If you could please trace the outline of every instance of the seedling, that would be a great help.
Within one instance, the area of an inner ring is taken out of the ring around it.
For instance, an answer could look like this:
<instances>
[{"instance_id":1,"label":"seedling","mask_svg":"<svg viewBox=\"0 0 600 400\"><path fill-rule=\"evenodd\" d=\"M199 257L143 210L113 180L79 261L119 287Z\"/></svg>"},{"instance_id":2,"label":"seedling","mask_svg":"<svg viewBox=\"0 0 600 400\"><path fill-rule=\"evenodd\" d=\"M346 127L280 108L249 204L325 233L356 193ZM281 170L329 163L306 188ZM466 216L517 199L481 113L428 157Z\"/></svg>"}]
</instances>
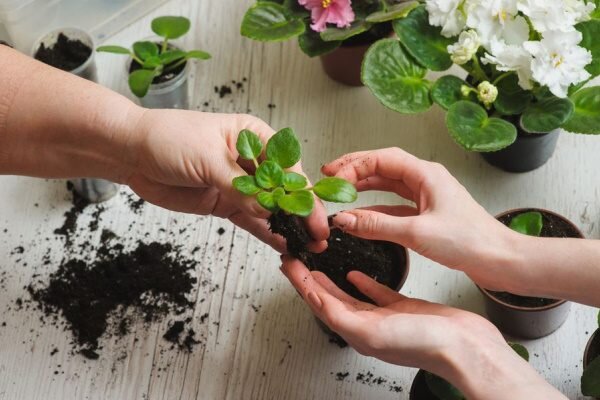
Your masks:
<instances>
[{"instance_id":1,"label":"seedling","mask_svg":"<svg viewBox=\"0 0 600 400\"><path fill-rule=\"evenodd\" d=\"M542 213L535 211L520 214L512 219L509 226L512 230L526 235L540 237L541 232L543 225Z\"/></svg>"},{"instance_id":2,"label":"seedling","mask_svg":"<svg viewBox=\"0 0 600 400\"><path fill-rule=\"evenodd\" d=\"M132 50L124 47L113 45L101 46L96 49L100 52L129 55L141 68L130 73L128 81L131 91L139 98L145 97L154 79L159 76L174 71L191 59L207 60L211 58L209 53L199 50L184 51L175 47L169 43L170 40L177 39L189 32L190 22L186 17L172 16L163 16L152 20L151 27L153 32L163 39L160 43L149 41L140 41L133 44Z\"/></svg>"},{"instance_id":3,"label":"seedling","mask_svg":"<svg viewBox=\"0 0 600 400\"><path fill-rule=\"evenodd\" d=\"M466 400L465 396L461 392L448 382L436 375L426 372L425 377L426 383L431 393L432 393L440 400ZM529 352L523 345L516 343L508 342L508 345L520 356L525 360L529 362Z\"/></svg>"},{"instance_id":4,"label":"seedling","mask_svg":"<svg viewBox=\"0 0 600 400\"><path fill-rule=\"evenodd\" d=\"M289 214L305 217L310 215L314 207L314 200L313 193L323 200L331 202L344 203L354 202L357 197L357 191L353 185L344 179L333 177L326 177L310 188L306 177L300 174L285 170L297 164L301 158L301 145L294 132L290 127L281 130L271 137L267 143L263 158L263 144L256 134L248 130L242 130L238 137L236 147L242 159L252 161L256 169L255 174L237 177L233 179L233 186L242 193L249 196L255 196L259 204L266 209L274 213L282 210Z\"/></svg>"},{"instance_id":5,"label":"seedling","mask_svg":"<svg viewBox=\"0 0 600 400\"><path fill-rule=\"evenodd\" d=\"M581 386L582 394L586 396L600 397L600 355L596 355L596 357L588 364L583 373L581 380ZM600 312L598 315L598 325L600 330Z\"/></svg>"}]
</instances>

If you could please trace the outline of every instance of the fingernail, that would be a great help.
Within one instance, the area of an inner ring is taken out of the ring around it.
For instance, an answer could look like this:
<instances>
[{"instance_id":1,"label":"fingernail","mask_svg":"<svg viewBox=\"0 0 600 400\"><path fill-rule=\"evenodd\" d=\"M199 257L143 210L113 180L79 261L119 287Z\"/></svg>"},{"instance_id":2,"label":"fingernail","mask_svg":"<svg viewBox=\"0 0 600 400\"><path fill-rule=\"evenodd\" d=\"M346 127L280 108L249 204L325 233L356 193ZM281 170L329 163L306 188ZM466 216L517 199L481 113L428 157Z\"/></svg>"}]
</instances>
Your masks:
<instances>
[{"instance_id":1,"label":"fingernail","mask_svg":"<svg viewBox=\"0 0 600 400\"><path fill-rule=\"evenodd\" d=\"M343 230L353 230L356 226L357 221L357 217L353 214L347 213L342 212L337 214L333 218L333 224L337 227Z\"/></svg>"},{"instance_id":2,"label":"fingernail","mask_svg":"<svg viewBox=\"0 0 600 400\"><path fill-rule=\"evenodd\" d=\"M319 297L313 292L309 292L307 295L307 299L310 304L315 308L319 309L322 307L322 303Z\"/></svg>"}]
</instances>

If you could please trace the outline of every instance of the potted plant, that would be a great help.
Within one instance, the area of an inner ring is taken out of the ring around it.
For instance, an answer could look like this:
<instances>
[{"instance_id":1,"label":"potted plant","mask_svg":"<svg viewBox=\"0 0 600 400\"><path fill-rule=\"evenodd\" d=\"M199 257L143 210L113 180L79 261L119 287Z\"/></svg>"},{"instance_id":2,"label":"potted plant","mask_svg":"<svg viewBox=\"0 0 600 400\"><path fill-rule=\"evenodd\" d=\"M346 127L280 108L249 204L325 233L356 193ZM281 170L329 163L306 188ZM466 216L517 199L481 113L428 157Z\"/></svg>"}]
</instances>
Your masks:
<instances>
[{"instance_id":1,"label":"potted plant","mask_svg":"<svg viewBox=\"0 0 600 400\"><path fill-rule=\"evenodd\" d=\"M351 86L362 86L360 76L361 62L366 51L371 44L381 38L388 37L392 34L391 22L403 16L418 5L418 1L378 0L306 0L278 0L268 1L260 0L246 12L241 25L241 34L251 39L262 41L280 41L297 38L301 50L310 57L320 56L323 68L328 76L335 81Z\"/></svg>"},{"instance_id":2,"label":"potted plant","mask_svg":"<svg viewBox=\"0 0 600 400\"><path fill-rule=\"evenodd\" d=\"M582 394L596 398L600 398L600 312L598 315L598 323L599 327L592 335L589 340L584 353L583 362L584 371L581 380L581 386Z\"/></svg>"},{"instance_id":3,"label":"potted plant","mask_svg":"<svg viewBox=\"0 0 600 400\"><path fill-rule=\"evenodd\" d=\"M446 124L451 136L459 146L468 151L482 152L488 162L506 171L523 172L538 168L552 156L560 129L582 134L600 134L600 87L582 87L591 79L600 75L600 42L596 39L600 34L600 13L592 2L581 0L561 3L553 15L561 16L552 20L543 5L531 5L527 2L510 1L501 3L470 0L447 2L440 0L426 0L405 16L395 20L393 26L397 39L383 39L371 46L365 57L362 70L362 81L384 105L397 112L410 114L424 112L435 103L447 111ZM453 75L445 75L434 81L426 77L427 71L445 71L454 64L459 66L468 74L465 80ZM445 8L448 2L461 6Z\"/></svg>"},{"instance_id":4,"label":"potted plant","mask_svg":"<svg viewBox=\"0 0 600 400\"><path fill-rule=\"evenodd\" d=\"M440 377L424 370L419 370L412 383L409 396L409 400L466 400L465 396L451 384ZM509 346L526 361L529 361L529 352L525 347L517 343L508 342Z\"/></svg>"},{"instance_id":5,"label":"potted plant","mask_svg":"<svg viewBox=\"0 0 600 400\"><path fill-rule=\"evenodd\" d=\"M478 287L485 299L486 312L490 320L504 333L517 337L533 339L545 336L553 332L561 326L567 318L570 308L570 303L565 300L522 296L506 292L498 292ZM536 209L517 209L500 214L496 219L517 232L533 236L567 238L584 238L583 234L575 225L565 218L548 210Z\"/></svg>"},{"instance_id":6,"label":"potted plant","mask_svg":"<svg viewBox=\"0 0 600 400\"><path fill-rule=\"evenodd\" d=\"M151 24L152 30L159 38L135 42L131 50L120 46L110 45L98 47L96 51L127 55L131 58L127 65L129 87L133 94L139 98L142 105L148 108L170 108L185 109L189 108L188 99L188 88L187 81L189 73L189 60L194 59L206 60L210 58L209 54L200 50L185 51L169 41L183 37L190 30L190 22L186 17L172 16L162 16L154 19Z\"/></svg>"},{"instance_id":7,"label":"potted plant","mask_svg":"<svg viewBox=\"0 0 600 400\"><path fill-rule=\"evenodd\" d=\"M74 28L62 28L48 33L36 41L33 47L32 54L34 58L49 65L74 74L90 81L97 82L97 71L93 51L94 44L90 35L85 31ZM103 179L91 178L70 179L75 191L81 196L91 202L101 202L109 199L117 193L119 186L115 183Z\"/></svg>"},{"instance_id":8,"label":"potted plant","mask_svg":"<svg viewBox=\"0 0 600 400\"><path fill-rule=\"evenodd\" d=\"M404 247L389 242L366 240L349 235L336 228L332 228L328 243L328 248L323 252L318 254L310 252L306 245L312 240L301 219L310 215L314 207L314 195L325 201L343 203L356 201L357 193L353 185L343 179L327 176L311 186L303 175L285 170L299 163L302 154L301 145L292 129L286 128L276 133L268 142L265 148L257 135L247 130L240 131L236 147L242 159L253 161L254 173L233 179L233 187L248 196L255 196L258 203L273 214L268 219L271 231L284 237L287 241L287 248L290 254L304 262L309 269L323 272L340 288L357 299L371 301L346 280L347 274L353 270L358 270L393 289L400 290L407 276L409 268L408 253Z\"/></svg>"}]
</instances>

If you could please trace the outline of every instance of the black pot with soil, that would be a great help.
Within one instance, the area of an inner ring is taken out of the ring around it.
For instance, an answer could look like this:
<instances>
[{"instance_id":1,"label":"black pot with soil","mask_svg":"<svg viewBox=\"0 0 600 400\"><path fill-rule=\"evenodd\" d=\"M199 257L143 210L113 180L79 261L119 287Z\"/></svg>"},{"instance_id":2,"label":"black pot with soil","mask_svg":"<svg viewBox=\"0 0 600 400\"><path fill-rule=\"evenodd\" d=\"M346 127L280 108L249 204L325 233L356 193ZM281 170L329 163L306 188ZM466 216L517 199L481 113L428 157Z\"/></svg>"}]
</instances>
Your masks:
<instances>
[{"instance_id":1,"label":"black pot with soil","mask_svg":"<svg viewBox=\"0 0 600 400\"><path fill-rule=\"evenodd\" d=\"M535 339L548 335L558 329L565 321L568 316L571 303L565 300L522 296L506 292L496 292L478 286L484 297L486 310L489 319L504 333L511 336L527 339ZM508 226L514 217L524 213L535 211L542 213L543 226L540 237L570 238L584 238L583 234L575 225L565 218L551 211L540 209L518 209L506 212L496 216L499 221Z\"/></svg>"},{"instance_id":2,"label":"black pot with soil","mask_svg":"<svg viewBox=\"0 0 600 400\"><path fill-rule=\"evenodd\" d=\"M371 303L373 302L357 290L346 278L349 272L355 270L362 272L379 282L397 291L401 289L408 275L409 269L409 260L408 251L403 247L391 242L367 240L350 235L336 228L331 229L327 250L320 254L312 253L306 247L312 240L301 219L278 211L269 218L269 222L271 231L286 238L288 251L293 256L299 259L312 271L320 271L326 275L343 291L360 300ZM334 334L332 340L343 346L343 340ZM319 325L325 329L327 333L333 334L324 324Z\"/></svg>"},{"instance_id":3,"label":"black pot with soil","mask_svg":"<svg viewBox=\"0 0 600 400\"><path fill-rule=\"evenodd\" d=\"M583 361L583 369L585 370L588 366L593 361L600 356L600 329L597 329L592 335L589 340L587 344L584 352ZM595 399L599 399L596 396Z\"/></svg>"},{"instance_id":4,"label":"black pot with soil","mask_svg":"<svg viewBox=\"0 0 600 400\"><path fill-rule=\"evenodd\" d=\"M328 76L335 81L350 86L362 86L361 73L362 62L366 52L371 45L378 40L384 38L389 37L393 31L391 23L383 23L376 25L368 31L350 38L342 43L340 47L333 51L320 57L323 69Z\"/></svg>"}]
</instances>

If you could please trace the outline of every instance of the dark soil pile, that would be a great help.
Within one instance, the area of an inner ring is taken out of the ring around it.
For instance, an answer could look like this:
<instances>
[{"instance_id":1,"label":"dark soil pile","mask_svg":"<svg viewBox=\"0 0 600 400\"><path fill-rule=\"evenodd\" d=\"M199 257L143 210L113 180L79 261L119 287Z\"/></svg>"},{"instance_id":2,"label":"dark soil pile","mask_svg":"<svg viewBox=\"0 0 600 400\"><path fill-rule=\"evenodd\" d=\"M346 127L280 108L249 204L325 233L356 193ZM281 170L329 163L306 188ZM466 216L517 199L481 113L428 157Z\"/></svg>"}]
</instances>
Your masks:
<instances>
[{"instance_id":1,"label":"dark soil pile","mask_svg":"<svg viewBox=\"0 0 600 400\"><path fill-rule=\"evenodd\" d=\"M172 343L176 346L183 350L190 352L192 351L194 346L200 343L195 337L195 332L192 328L188 328L187 333L183 332L186 330L186 324L189 324L191 322L191 318L181 321L177 321L173 322L167 331L163 336L165 340Z\"/></svg>"},{"instance_id":2,"label":"dark soil pile","mask_svg":"<svg viewBox=\"0 0 600 400\"><path fill-rule=\"evenodd\" d=\"M566 238L581 238L580 233L570 224L561 218L552 214L542 213L543 227L539 237ZM517 306L533 308L542 307L556 303L562 300L515 295L507 292L502 292L488 291L496 298L506 303ZM508 214L500 218L499 221L508 226L514 217L526 212L535 211L539 211L534 209L528 209L517 212Z\"/></svg>"},{"instance_id":3,"label":"dark soil pile","mask_svg":"<svg viewBox=\"0 0 600 400\"><path fill-rule=\"evenodd\" d=\"M72 247L72 235L75 231L77 227L77 220L86 207L91 204L90 202L76 193L71 182L67 182L67 190L72 193L72 206L64 215L65 218L62 226L54 230L55 235L61 235L65 237L65 243L66 247ZM97 224L100 213L98 213L93 221Z\"/></svg>"},{"instance_id":4,"label":"dark soil pile","mask_svg":"<svg viewBox=\"0 0 600 400\"><path fill-rule=\"evenodd\" d=\"M305 228L301 219L280 212L272 215L269 219L270 228L272 232L282 235L287 241L287 247L290 254L304 262L309 269L323 272L339 287L347 293L358 299L371 302L368 298L361 293L350 283L345 278L350 271L357 270L362 272L379 282L393 289L398 289L405 271L407 261L402 247L388 242L366 240L349 235L338 229L332 229L328 242L328 249L320 254L310 253L305 246L312 240Z\"/></svg>"},{"instance_id":5,"label":"dark soil pile","mask_svg":"<svg viewBox=\"0 0 600 400\"><path fill-rule=\"evenodd\" d=\"M68 72L73 70L84 64L86 60L92 55L92 49L82 42L76 39L72 40L62 33L60 33L55 44L51 47L47 47L42 43L35 53L34 58L44 63Z\"/></svg>"}]
</instances>

